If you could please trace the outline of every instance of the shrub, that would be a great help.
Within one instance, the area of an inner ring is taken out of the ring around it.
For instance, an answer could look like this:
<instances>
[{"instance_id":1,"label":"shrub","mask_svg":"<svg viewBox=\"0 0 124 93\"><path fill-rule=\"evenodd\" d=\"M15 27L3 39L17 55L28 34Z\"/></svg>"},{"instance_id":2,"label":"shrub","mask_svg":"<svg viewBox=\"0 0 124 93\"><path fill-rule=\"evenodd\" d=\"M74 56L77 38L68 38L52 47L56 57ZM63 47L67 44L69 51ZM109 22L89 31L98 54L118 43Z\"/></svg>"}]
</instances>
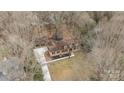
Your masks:
<instances>
[{"instance_id":1,"label":"shrub","mask_svg":"<svg viewBox=\"0 0 124 93\"><path fill-rule=\"evenodd\" d=\"M39 73L38 73L34 75L33 80L38 81L42 81L43 79L43 75Z\"/></svg>"}]
</instances>

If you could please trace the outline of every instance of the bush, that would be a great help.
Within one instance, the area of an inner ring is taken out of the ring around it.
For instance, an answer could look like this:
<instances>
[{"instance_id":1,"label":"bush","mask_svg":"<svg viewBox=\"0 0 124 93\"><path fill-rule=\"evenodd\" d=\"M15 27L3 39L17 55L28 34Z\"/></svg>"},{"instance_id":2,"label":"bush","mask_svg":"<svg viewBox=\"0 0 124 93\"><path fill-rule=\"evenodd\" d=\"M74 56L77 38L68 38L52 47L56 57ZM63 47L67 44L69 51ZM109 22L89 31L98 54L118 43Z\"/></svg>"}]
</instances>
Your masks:
<instances>
[{"instance_id":1,"label":"bush","mask_svg":"<svg viewBox=\"0 0 124 93\"><path fill-rule=\"evenodd\" d=\"M38 81L42 81L43 79L43 75L41 74L35 74L33 78L33 80Z\"/></svg>"},{"instance_id":2,"label":"bush","mask_svg":"<svg viewBox=\"0 0 124 93\"><path fill-rule=\"evenodd\" d=\"M91 76L90 79L92 81L100 81L102 79L99 77Z\"/></svg>"}]
</instances>

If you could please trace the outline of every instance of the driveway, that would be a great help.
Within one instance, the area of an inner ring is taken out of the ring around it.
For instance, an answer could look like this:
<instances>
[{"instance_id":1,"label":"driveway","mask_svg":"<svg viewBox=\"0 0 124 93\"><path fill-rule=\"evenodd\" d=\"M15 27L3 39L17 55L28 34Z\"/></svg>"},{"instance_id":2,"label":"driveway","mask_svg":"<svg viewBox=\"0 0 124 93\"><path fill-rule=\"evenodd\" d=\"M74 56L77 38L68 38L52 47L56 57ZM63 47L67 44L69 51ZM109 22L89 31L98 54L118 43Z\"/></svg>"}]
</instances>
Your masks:
<instances>
[{"instance_id":1,"label":"driveway","mask_svg":"<svg viewBox=\"0 0 124 93\"><path fill-rule=\"evenodd\" d=\"M34 49L34 53L36 58L38 62L39 63L40 63L42 69L43 77L44 75L43 79L46 81L51 81L51 78L50 73L48 67L46 63L47 63L45 58L44 53L48 50L47 47L41 47L43 48L38 48ZM44 65L43 66L43 64L44 64Z\"/></svg>"}]
</instances>

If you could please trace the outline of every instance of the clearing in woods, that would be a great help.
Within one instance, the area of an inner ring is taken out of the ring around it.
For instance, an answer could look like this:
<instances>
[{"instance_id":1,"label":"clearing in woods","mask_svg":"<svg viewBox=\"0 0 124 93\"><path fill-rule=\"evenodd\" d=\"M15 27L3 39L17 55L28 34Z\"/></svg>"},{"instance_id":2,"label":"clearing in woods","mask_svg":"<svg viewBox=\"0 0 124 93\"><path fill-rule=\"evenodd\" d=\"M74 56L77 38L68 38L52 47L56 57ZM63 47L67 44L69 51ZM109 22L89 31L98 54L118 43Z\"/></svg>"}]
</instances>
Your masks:
<instances>
[{"instance_id":1,"label":"clearing in woods","mask_svg":"<svg viewBox=\"0 0 124 93\"><path fill-rule=\"evenodd\" d=\"M89 78L93 72L93 71L88 64L89 64L87 60L86 61L87 56L81 51L79 51L73 54L76 56L66 59L60 60L56 62L48 64L48 67L53 81L54 80L89 80Z\"/></svg>"}]
</instances>

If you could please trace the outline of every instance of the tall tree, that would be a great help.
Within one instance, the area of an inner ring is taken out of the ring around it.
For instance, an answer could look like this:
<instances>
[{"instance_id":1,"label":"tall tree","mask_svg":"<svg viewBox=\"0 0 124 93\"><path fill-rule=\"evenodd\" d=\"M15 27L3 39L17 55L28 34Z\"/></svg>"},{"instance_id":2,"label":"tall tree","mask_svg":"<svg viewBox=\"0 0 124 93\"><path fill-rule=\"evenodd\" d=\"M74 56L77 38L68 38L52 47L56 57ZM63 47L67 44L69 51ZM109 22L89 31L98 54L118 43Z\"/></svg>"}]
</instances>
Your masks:
<instances>
[{"instance_id":1,"label":"tall tree","mask_svg":"<svg viewBox=\"0 0 124 93\"><path fill-rule=\"evenodd\" d=\"M124 29L123 24L124 18L123 13L117 13L117 14L113 16L111 20L109 22L107 21L105 22L101 21L96 28L96 39L94 41L95 46L94 44L91 54L94 60L95 65L96 69L96 77L100 79L98 80L124 80L124 56L123 52L124 46Z\"/></svg>"}]
</instances>

